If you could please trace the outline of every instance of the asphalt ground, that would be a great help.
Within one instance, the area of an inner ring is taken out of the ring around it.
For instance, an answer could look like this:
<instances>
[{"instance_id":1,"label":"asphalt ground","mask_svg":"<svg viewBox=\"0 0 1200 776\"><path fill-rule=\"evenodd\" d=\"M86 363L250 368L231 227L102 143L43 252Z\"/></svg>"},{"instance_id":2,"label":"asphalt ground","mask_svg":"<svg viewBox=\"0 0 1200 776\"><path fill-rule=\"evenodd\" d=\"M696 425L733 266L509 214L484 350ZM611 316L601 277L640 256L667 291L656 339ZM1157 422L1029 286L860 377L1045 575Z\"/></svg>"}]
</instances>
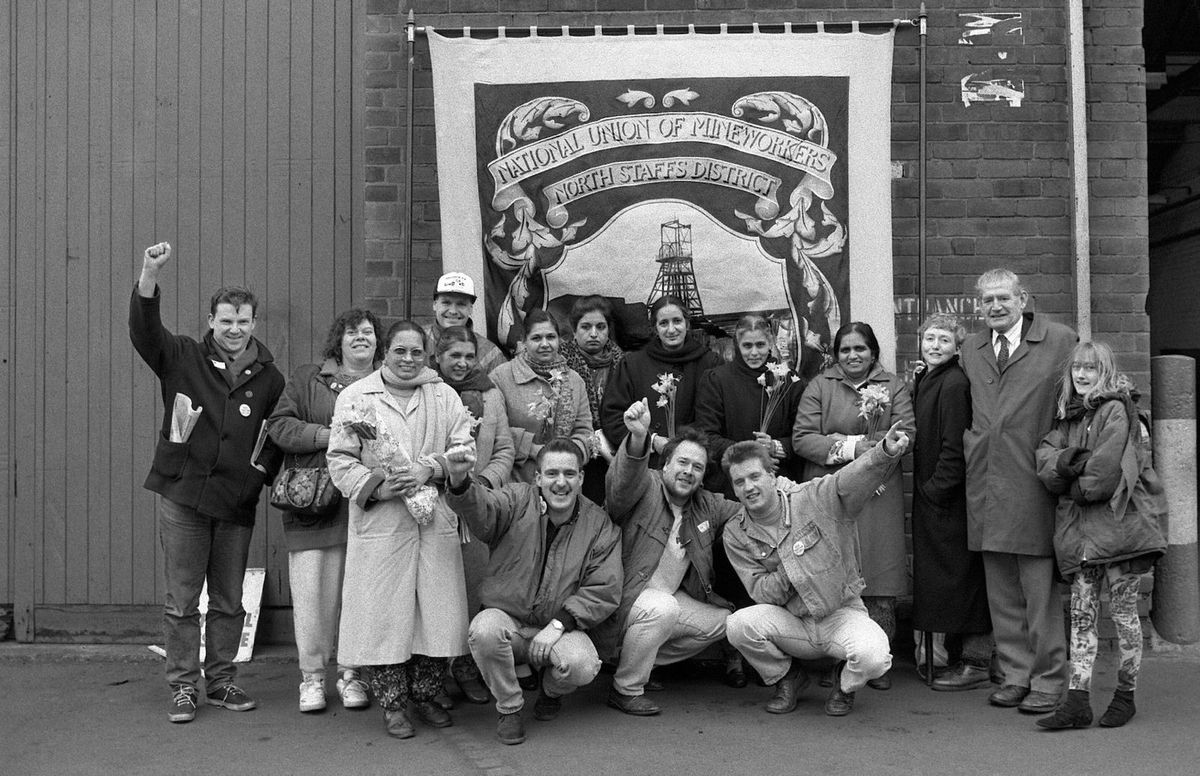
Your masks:
<instances>
[{"instance_id":1,"label":"asphalt ground","mask_svg":"<svg viewBox=\"0 0 1200 776\"><path fill-rule=\"evenodd\" d=\"M953 693L931 692L899 655L891 691L860 690L851 716L828 718L821 709L827 690L812 682L792 715L770 715L761 710L771 691L752 683L744 689L728 688L702 666L688 665L665 676L666 690L652 696L665 710L651 719L627 716L604 705L611 678L606 675L566 699L560 718L547 723L532 720L532 694L526 694L527 743L504 747L494 737L496 714L492 706L458 705L453 728L434 729L417 724L417 737L403 741L387 737L378 707L356 712L342 709L330 687L329 707L321 714L300 714L297 709L298 670L286 647L268 647L241 668L239 683L260 701L258 710L240 713L203 705L191 724L170 724L165 717L167 698L160 659L140 648L27 645L0 643L0 774L423 774L477 776L588 774L899 774L1194 774L1200 770L1200 650L1162 645L1145 655L1137 697L1138 713L1125 728L1048 732L1035 727L1035 717L987 705L987 689ZM1115 655L1100 653L1091 703L1097 719L1107 704L1115 681Z\"/></svg>"}]
</instances>

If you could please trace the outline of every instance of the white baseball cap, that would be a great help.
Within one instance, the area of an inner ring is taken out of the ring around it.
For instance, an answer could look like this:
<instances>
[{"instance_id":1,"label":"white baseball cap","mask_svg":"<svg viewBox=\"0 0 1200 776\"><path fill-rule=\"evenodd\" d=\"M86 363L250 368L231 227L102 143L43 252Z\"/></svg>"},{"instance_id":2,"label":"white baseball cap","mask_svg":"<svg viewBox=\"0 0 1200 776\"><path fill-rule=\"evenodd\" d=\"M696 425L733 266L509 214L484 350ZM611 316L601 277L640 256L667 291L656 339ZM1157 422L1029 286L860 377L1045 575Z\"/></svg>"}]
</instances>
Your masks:
<instances>
[{"instance_id":1,"label":"white baseball cap","mask_svg":"<svg viewBox=\"0 0 1200 776\"><path fill-rule=\"evenodd\" d=\"M442 275L439 279L434 296L445 293L454 293L468 296L475 300L476 296L472 279L467 274L459 272L451 272Z\"/></svg>"}]
</instances>

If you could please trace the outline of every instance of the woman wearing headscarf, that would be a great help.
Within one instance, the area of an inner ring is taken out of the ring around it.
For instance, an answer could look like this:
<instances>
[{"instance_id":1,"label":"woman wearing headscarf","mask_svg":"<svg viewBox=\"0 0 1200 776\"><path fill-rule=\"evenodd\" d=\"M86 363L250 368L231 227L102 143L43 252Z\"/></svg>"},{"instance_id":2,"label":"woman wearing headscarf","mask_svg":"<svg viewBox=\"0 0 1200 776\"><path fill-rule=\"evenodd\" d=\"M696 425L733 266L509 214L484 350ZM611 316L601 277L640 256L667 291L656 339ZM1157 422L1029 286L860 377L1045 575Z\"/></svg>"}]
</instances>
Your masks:
<instances>
[{"instance_id":1,"label":"woman wearing headscarf","mask_svg":"<svg viewBox=\"0 0 1200 776\"><path fill-rule=\"evenodd\" d=\"M581 376L586 386L593 423L596 455L585 467L582 494L601 506L604 502L604 482L612 452L601 430L601 407L604 390L612 373L624 357L624 353L614 340L614 318L611 304L603 296L585 296L576 300L568 317L574 335L563 340L560 350L568 366Z\"/></svg>"}]
</instances>

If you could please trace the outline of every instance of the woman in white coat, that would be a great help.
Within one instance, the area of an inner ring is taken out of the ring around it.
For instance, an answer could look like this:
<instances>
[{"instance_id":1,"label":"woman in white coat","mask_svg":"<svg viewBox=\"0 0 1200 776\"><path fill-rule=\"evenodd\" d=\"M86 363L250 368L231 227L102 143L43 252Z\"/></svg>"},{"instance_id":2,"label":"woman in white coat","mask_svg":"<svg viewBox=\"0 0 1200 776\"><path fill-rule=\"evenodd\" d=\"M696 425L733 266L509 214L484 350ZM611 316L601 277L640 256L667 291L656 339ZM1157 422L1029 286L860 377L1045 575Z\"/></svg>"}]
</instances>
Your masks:
<instances>
[{"instance_id":1,"label":"woman in white coat","mask_svg":"<svg viewBox=\"0 0 1200 776\"><path fill-rule=\"evenodd\" d=\"M414 736L409 710L427 724L441 728L453 724L449 714L432 701L440 691L449 658L466 652L466 600L457 516L445 505L441 490L445 477L444 452L454 445L472 445L470 418L455 391L426 366L425 336L419 325L403 320L389 329L383 367L345 389L337 400L327 455L332 480L351 502L339 647L340 660L366 668L371 689L384 712L388 733L401 739Z\"/></svg>"}]
</instances>

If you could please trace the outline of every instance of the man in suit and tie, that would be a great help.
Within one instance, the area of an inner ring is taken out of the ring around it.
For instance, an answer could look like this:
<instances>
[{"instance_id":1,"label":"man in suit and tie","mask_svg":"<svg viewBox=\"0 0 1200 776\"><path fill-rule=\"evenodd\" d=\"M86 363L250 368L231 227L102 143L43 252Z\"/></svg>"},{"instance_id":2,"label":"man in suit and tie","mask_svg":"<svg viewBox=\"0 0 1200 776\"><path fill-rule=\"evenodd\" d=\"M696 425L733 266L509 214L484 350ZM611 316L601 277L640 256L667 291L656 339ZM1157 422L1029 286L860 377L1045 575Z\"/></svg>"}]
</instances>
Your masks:
<instances>
[{"instance_id":1,"label":"man in suit and tie","mask_svg":"<svg viewBox=\"0 0 1200 776\"><path fill-rule=\"evenodd\" d=\"M1052 712L1065 686L1067 659L1061 590L1056 577L1052 545L1055 500L1036 478L1034 450L1053 422L1057 378L1078 337L1070 328L1024 311L1029 298L1017 275L1004 268L986 271L975 284L987 330L973 335L962 347L962 365L971 383L973 423L964 434L969 549L983 553L989 603L1000 668L1004 675L1003 686L988 697L991 704L1034 714Z\"/></svg>"}]
</instances>

